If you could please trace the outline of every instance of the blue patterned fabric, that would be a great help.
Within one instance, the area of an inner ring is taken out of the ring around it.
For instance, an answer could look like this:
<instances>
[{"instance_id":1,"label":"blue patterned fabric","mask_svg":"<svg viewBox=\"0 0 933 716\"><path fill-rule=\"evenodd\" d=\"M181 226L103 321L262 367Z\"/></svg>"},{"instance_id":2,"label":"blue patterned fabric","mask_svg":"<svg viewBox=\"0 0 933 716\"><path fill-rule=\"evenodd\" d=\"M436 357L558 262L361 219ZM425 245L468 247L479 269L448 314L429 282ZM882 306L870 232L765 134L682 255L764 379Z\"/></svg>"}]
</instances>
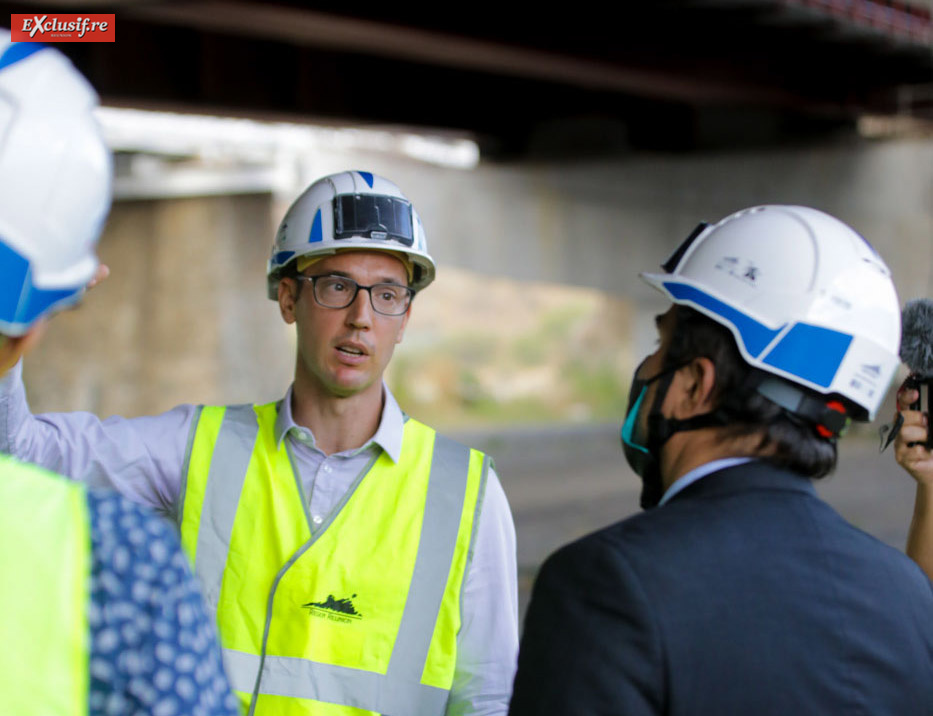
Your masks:
<instances>
[{"instance_id":1,"label":"blue patterned fabric","mask_svg":"<svg viewBox=\"0 0 933 716\"><path fill-rule=\"evenodd\" d=\"M240 711L224 674L214 626L206 616L196 581L192 577L173 528L160 517L114 493L89 490L88 498L93 554L89 618L91 639L89 708L91 716L203 716L234 716Z\"/></svg>"}]
</instances>

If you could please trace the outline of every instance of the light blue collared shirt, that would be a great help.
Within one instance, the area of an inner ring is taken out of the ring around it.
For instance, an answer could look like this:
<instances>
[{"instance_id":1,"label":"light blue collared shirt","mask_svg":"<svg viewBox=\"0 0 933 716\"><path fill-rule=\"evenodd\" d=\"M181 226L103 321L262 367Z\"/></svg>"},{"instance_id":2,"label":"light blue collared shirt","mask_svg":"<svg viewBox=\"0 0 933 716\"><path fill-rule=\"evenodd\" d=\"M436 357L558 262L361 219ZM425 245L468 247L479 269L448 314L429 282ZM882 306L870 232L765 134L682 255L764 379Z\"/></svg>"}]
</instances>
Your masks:
<instances>
[{"instance_id":1,"label":"light blue collared shirt","mask_svg":"<svg viewBox=\"0 0 933 716\"><path fill-rule=\"evenodd\" d=\"M710 462L693 469L676 480L663 495L657 506L661 506L665 504L688 486L714 472L752 461L755 458L743 457L733 457L714 460Z\"/></svg>"}]
</instances>

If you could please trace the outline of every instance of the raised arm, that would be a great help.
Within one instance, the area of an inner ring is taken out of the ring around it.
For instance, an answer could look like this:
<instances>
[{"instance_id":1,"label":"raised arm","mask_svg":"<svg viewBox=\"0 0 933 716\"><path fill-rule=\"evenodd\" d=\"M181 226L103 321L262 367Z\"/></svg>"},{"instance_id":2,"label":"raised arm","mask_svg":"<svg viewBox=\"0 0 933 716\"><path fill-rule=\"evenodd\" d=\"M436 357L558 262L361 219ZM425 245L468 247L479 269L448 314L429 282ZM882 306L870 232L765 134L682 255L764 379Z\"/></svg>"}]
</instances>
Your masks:
<instances>
[{"instance_id":1,"label":"raised arm","mask_svg":"<svg viewBox=\"0 0 933 716\"><path fill-rule=\"evenodd\" d=\"M35 415L31 413L21 375L21 362L0 378L0 451L94 486L114 489L135 502L147 505L167 514L172 514L180 492L183 464L188 438L196 408L190 405L179 406L161 415L132 418L113 416L103 420L88 412L50 413Z\"/></svg>"},{"instance_id":2,"label":"raised arm","mask_svg":"<svg viewBox=\"0 0 933 716\"><path fill-rule=\"evenodd\" d=\"M925 447L929 416L923 412L910 409L910 405L920 399L917 389L903 388L898 393L898 407L903 417L903 425L894 443L896 460L918 483L914 511L908 534L906 549L908 555L920 565L929 577L933 580L933 453Z\"/></svg>"}]
</instances>

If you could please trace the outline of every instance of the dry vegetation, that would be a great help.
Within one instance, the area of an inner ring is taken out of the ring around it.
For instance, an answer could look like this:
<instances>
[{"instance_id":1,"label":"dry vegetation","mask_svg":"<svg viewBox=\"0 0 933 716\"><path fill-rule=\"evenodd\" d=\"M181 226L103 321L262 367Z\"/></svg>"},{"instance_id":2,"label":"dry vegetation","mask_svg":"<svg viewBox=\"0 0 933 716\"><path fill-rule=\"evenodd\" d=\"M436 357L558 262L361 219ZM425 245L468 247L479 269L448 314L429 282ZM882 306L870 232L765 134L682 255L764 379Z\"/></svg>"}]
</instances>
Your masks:
<instances>
[{"instance_id":1,"label":"dry vegetation","mask_svg":"<svg viewBox=\"0 0 933 716\"><path fill-rule=\"evenodd\" d=\"M439 426L467 426L482 423L616 420L623 415L632 362L627 338L630 334L631 309L627 302L591 290L544 283L520 282L447 269L423 295L416 298L405 340L397 349L387 379L403 407L413 416Z\"/></svg>"}]
</instances>

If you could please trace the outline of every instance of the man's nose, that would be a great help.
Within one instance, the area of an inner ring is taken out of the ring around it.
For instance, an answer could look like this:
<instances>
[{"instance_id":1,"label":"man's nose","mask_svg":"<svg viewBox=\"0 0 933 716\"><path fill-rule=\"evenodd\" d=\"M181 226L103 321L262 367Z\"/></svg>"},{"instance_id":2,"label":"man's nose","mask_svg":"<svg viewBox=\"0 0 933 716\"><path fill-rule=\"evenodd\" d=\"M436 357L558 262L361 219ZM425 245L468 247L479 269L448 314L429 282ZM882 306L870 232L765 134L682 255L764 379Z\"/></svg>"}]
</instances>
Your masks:
<instances>
[{"instance_id":1,"label":"man's nose","mask_svg":"<svg viewBox=\"0 0 933 716\"><path fill-rule=\"evenodd\" d=\"M368 326L372 324L373 311L369 289L360 287L353 301L348 307L347 321L352 325L357 326Z\"/></svg>"}]
</instances>

